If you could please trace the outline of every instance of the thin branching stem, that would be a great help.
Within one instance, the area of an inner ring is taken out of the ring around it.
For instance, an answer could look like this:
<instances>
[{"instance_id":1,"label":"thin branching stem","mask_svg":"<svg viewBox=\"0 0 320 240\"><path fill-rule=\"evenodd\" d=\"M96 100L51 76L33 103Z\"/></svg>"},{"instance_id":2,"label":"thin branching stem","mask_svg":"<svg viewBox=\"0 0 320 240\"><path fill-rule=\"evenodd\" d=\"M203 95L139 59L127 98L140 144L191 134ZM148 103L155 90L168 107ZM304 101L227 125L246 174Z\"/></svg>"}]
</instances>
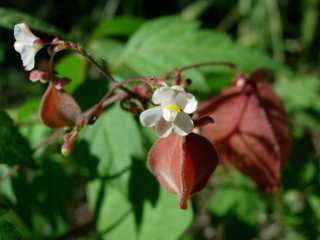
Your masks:
<instances>
[{"instance_id":1,"label":"thin branching stem","mask_svg":"<svg viewBox=\"0 0 320 240\"><path fill-rule=\"evenodd\" d=\"M9 171L2 176L0 176L0 183L4 181L10 177L18 171L19 167L18 165L13 165L9 170Z\"/></svg>"}]
</instances>

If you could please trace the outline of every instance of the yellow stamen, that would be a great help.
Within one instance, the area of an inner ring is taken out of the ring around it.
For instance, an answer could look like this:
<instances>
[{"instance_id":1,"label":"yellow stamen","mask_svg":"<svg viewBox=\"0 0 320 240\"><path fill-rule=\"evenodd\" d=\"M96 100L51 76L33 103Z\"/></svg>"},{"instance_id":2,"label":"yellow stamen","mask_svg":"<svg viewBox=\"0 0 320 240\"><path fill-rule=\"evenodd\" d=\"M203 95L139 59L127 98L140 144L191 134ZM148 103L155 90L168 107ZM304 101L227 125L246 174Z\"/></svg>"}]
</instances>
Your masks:
<instances>
[{"instance_id":1,"label":"yellow stamen","mask_svg":"<svg viewBox=\"0 0 320 240\"><path fill-rule=\"evenodd\" d=\"M171 111L180 112L181 110L181 109L178 105L174 104L168 104L170 105L166 105L164 108Z\"/></svg>"}]
</instances>

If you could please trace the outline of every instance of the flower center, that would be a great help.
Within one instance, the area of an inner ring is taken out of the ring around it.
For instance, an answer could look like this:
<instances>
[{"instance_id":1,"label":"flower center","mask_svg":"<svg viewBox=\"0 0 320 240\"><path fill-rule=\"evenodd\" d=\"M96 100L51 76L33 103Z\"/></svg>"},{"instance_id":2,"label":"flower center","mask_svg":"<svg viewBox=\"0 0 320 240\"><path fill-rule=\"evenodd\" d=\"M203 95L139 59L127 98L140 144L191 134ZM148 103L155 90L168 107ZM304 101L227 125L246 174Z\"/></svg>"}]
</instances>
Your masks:
<instances>
[{"instance_id":1,"label":"flower center","mask_svg":"<svg viewBox=\"0 0 320 240\"><path fill-rule=\"evenodd\" d=\"M180 112L181 110L181 108L176 104L168 104L170 105L166 105L164 108L168 110L176 112Z\"/></svg>"}]
</instances>

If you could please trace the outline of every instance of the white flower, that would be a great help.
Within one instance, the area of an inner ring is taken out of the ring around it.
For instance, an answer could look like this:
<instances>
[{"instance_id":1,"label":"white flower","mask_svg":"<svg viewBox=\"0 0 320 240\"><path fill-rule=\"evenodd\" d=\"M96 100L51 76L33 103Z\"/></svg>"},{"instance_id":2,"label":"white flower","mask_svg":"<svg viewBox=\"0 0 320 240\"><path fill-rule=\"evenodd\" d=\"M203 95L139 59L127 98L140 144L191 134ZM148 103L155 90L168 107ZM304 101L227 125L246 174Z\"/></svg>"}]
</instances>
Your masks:
<instances>
[{"instance_id":1,"label":"white flower","mask_svg":"<svg viewBox=\"0 0 320 240\"><path fill-rule=\"evenodd\" d=\"M44 45L41 39L33 34L25 23L19 23L14 26L14 35L16 42L14 43L14 47L16 51L20 53L23 64L25 70L29 71L33 69L35 64L35 56L37 53Z\"/></svg>"},{"instance_id":2,"label":"white flower","mask_svg":"<svg viewBox=\"0 0 320 240\"><path fill-rule=\"evenodd\" d=\"M158 89L153 93L152 100L153 104L160 105L144 111L140 114L140 121L144 127L154 127L158 136L163 138L168 136L172 131L176 132L178 135L185 136L190 133L193 129L193 122L191 118L188 114L193 113L197 108L198 103L196 99L192 94L185 92L183 88L176 85L171 87L165 86Z\"/></svg>"}]
</instances>

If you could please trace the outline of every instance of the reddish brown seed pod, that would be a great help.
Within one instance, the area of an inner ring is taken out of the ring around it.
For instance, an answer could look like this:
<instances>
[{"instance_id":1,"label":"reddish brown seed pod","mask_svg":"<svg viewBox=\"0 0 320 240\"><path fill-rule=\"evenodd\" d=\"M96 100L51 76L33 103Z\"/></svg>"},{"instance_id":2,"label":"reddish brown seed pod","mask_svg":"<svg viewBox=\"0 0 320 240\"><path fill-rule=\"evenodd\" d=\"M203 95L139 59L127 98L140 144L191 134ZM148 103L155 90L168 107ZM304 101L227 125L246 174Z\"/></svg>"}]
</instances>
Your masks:
<instances>
[{"instance_id":1,"label":"reddish brown seed pod","mask_svg":"<svg viewBox=\"0 0 320 240\"><path fill-rule=\"evenodd\" d=\"M51 128L72 127L79 123L81 118L81 110L79 106L72 96L67 93L62 89L57 89L53 83L50 83L46 91L43 96L40 108L40 118L44 124Z\"/></svg>"},{"instance_id":2,"label":"reddish brown seed pod","mask_svg":"<svg viewBox=\"0 0 320 240\"><path fill-rule=\"evenodd\" d=\"M160 139L154 144L149 153L148 158L148 167L160 183L163 188L169 192L176 193L179 198L179 205L181 209L187 209L187 201L191 194L202 190L206 185L209 178L215 169L218 163L217 153L211 143L206 139L198 134L192 133L184 137L178 135L174 133L165 138Z\"/></svg>"},{"instance_id":3,"label":"reddish brown seed pod","mask_svg":"<svg viewBox=\"0 0 320 240\"><path fill-rule=\"evenodd\" d=\"M215 119L215 123L201 127L201 134L211 141L216 147L220 157L223 162L234 166L254 180L260 188L266 191L271 191L281 182L281 171L283 164L288 157L290 144L290 139L287 121L279 98L274 94L270 85L266 82L267 72L262 70L257 70L246 79L242 77L237 78L233 83L222 91L219 95L208 100L199 106L198 116L202 116L209 115Z\"/></svg>"}]
</instances>

